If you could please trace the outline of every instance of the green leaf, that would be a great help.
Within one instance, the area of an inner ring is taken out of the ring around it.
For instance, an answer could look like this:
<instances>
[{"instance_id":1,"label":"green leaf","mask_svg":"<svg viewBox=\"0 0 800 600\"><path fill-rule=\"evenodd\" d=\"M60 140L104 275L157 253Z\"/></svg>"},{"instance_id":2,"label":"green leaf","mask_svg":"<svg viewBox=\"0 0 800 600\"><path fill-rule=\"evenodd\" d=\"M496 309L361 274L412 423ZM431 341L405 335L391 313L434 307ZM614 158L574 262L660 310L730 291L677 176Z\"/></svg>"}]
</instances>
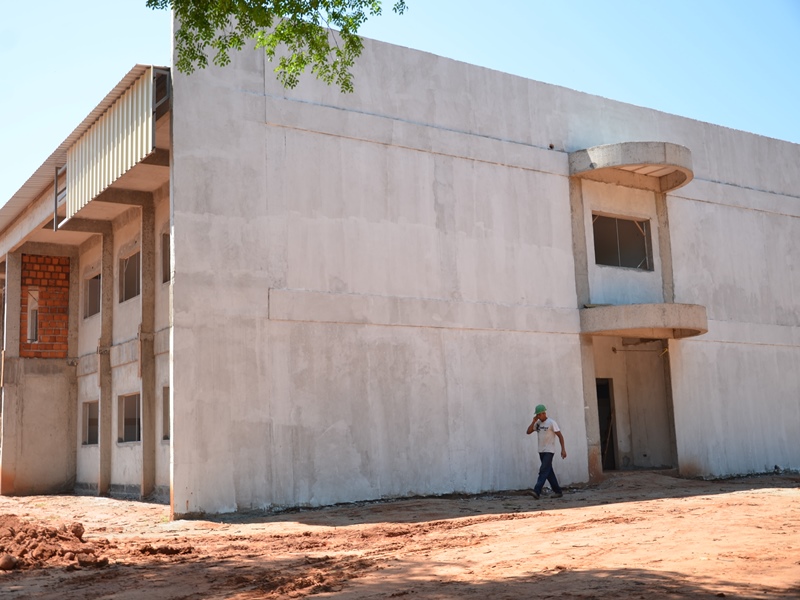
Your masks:
<instances>
[{"instance_id":1,"label":"green leaf","mask_svg":"<svg viewBox=\"0 0 800 600\"><path fill-rule=\"evenodd\" d=\"M213 53L212 61L215 65L224 66L230 63L230 52L241 50L253 39L257 48L263 48L270 62L277 58L276 77L287 88L296 87L302 74L308 69L319 79L330 85L337 85L342 92L353 92L352 66L363 50L363 44L358 34L359 29L369 18L382 15L382 0L145 0L149 8L173 10L179 26L175 33L176 67L180 72L188 74L208 66L208 52ZM402 14L408 9L404 0L397 0L393 6L394 13Z\"/></svg>"}]
</instances>

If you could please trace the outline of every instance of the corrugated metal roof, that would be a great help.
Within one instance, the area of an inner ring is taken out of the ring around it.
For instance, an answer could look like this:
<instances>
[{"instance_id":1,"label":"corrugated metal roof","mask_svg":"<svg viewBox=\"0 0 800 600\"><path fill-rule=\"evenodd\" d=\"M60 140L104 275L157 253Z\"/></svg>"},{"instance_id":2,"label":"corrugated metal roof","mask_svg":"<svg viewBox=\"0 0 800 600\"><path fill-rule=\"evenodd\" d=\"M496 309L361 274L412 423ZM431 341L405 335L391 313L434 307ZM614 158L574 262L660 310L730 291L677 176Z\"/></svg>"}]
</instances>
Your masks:
<instances>
[{"instance_id":1,"label":"corrugated metal roof","mask_svg":"<svg viewBox=\"0 0 800 600\"><path fill-rule=\"evenodd\" d=\"M4 232L14 221L54 180L55 169L66 164L67 151L109 108L137 79L152 66L136 64L122 79L57 148L22 186L0 209L0 233Z\"/></svg>"}]
</instances>

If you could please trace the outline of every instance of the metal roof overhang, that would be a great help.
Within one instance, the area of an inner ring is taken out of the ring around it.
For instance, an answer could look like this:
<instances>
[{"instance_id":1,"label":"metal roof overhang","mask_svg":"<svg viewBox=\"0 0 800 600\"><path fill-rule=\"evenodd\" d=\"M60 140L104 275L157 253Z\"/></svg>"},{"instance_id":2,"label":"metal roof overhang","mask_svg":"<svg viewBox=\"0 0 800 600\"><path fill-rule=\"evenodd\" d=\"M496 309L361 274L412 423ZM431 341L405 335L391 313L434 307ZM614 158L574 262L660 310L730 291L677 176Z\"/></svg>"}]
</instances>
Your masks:
<instances>
[{"instance_id":1,"label":"metal roof overhang","mask_svg":"<svg viewBox=\"0 0 800 600\"><path fill-rule=\"evenodd\" d=\"M122 98L140 78L150 70L168 74L170 68L136 64L41 165L25 183L0 209L0 241L3 248L8 249L24 241L52 242L73 245L81 243L89 234L60 230L55 238L51 223L50 232L37 228L32 231L8 231L13 227L20 228L19 220L27 208L41 205L46 193L49 206L49 216L53 217L53 188L57 170L63 168L67 162L68 151L107 114L110 108ZM169 153L170 141L169 120L158 117L155 125L156 151L122 175L111 184L111 188L153 191L169 180ZM95 208L91 202L81 210L81 217L109 220L125 210L123 205L99 205ZM65 202L61 198L58 205L58 214L62 220L65 216ZM10 233L14 240L7 238Z\"/></svg>"}]
</instances>

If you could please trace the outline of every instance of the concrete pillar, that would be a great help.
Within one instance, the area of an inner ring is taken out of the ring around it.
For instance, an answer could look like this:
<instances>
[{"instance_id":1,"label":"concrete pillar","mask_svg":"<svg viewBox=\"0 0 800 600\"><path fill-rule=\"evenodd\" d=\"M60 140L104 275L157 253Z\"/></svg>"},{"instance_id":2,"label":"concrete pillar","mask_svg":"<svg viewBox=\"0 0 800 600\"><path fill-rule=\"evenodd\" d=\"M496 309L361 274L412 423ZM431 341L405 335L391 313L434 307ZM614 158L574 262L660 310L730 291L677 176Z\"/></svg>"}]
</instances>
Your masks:
<instances>
[{"instance_id":1,"label":"concrete pillar","mask_svg":"<svg viewBox=\"0 0 800 600\"><path fill-rule=\"evenodd\" d=\"M675 303L673 266L671 252L671 242L666 193L656 193L655 198L657 217L659 245L659 252L661 260L661 267L663 298L664 303ZM673 467L678 468L677 444L674 417L673 391L671 370L669 356L669 340L662 340L664 352L664 358L663 362L664 368L665 394L668 414L670 445Z\"/></svg>"},{"instance_id":2,"label":"concrete pillar","mask_svg":"<svg viewBox=\"0 0 800 600\"><path fill-rule=\"evenodd\" d=\"M17 252L7 254L6 263L5 296L6 304L5 311L5 330L4 349L6 357L19 357L21 294L21 253Z\"/></svg>"},{"instance_id":3,"label":"concrete pillar","mask_svg":"<svg viewBox=\"0 0 800 600\"><path fill-rule=\"evenodd\" d=\"M141 384L142 471L141 494L142 498L149 496L155 488L156 446L156 414L155 365L154 340L155 311L156 259L155 224L155 208L152 199L142 206L141 229L141 322L139 336L139 353Z\"/></svg>"},{"instance_id":4,"label":"concrete pillar","mask_svg":"<svg viewBox=\"0 0 800 600\"><path fill-rule=\"evenodd\" d=\"M67 470L72 490L77 474L77 454L78 446L77 435L80 424L79 416L77 367L78 361L78 331L80 316L80 289L81 279L79 269L79 255L76 247L63 247L69 250L68 254L70 261L68 313L68 345L66 365L64 371L67 382L68 395L67 400L67 409L68 421L65 425L69 434L67 440L68 446L67 450L68 462Z\"/></svg>"},{"instance_id":5,"label":"concrete pillar","mask_svg":"<svg viewBox=\"0 0 800 600\"><path fill-rule=\"evenodd\" d=\"M599 423L592 337L580 335L580 344L586 437L588 452L588 460L589 480L593 482L602 479L602 456ZM584 207L582 191L582 180L572 176L569 181L569 186L576 292L579 310L590 302L590 293Z\"/></svg>"},{"instance_id":6,"label":"concrete pillar","mask_svg":"<svg viewBox=\"0 0 800 600\"><path fill-rule=\"evenodd\" d=\"M101 282L101 328L98 346L98 382L100 390L99 407L99 454L98 495L109 495L111 474L111 462L114 433L112 418L112 378L110 350L112 344L114 296L114 243L113 228L109 225L102 235Z\"/></svg>"},{"instance_id":7,"label":"concrete pillar","mask_svg":"<svg viewBox=\"0 0 800 600\"><path fill-rule=\"evenodd\" d=\"M674 303L674 279L671 252L671 245L666 195L662 193L655 193L655 201L657 216L657 220L659 247L659 253L661 261L661 268L663 299L664 303Z\"/></svg>"},{"instance_id":8,"label":"concrete pillar","mask_svg":"<svg viewBox=\"0 0 800 600\"><path fill-rule=\"evenodd\" d=\"M5 300L5 334L2 367L2 435L0 439L2 446L0 453L0 495L10 495L15 493L16 466L21 424L21 404L18 391L19 347L20 331L21 255L18 251L7 254L6 261Z\"/></svg>"}]
</instances>

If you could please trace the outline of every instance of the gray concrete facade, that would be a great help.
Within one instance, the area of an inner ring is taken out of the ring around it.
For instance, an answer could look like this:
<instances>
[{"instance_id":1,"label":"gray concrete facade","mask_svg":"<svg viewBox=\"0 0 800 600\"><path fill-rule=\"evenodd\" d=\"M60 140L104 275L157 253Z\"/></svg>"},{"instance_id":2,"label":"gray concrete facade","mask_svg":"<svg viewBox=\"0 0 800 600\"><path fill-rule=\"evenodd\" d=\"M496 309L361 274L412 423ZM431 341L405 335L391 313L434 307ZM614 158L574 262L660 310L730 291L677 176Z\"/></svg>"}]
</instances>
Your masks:
<instances>
[{"instance_id":1,"label":"gray concrete facade","mask_svg":"<svg viewBox=\"0 0 800 600\"><path fill-rule=\"evenodd\" d=\"M784 441L798 433L798 311L791 294L799 275L769 262L792 265L800 181L791 166L800 156L798 146L639 108L397 47L369 42L356 70L357 93L347 96L307 79L291 92L279 88L260 53L241 53L230 67L175 78L173 205L176 281L173 291L173 508L176 514L329 503L380 497L528 487L537 465L534 446L522 433L535 403L544 402L565 431L570 457L557 467L564 482L584 482L602 474L595 380L609 377L615 384L618 468L673 467L688 475L717 476L799 466L800 454L762 432L725 433L719 414L739 420L753 400L734 383L746 374L765 412L780 419ZM653 269L639 270L595 265L592 223L595 214L644 219L652 225ZM598 168L673 167L658 179L635 173L587 177L569 159L609 145ZM743 299L737 282L752 275L762 282L759 301ZM727 256L743 237L759 248L755 255ZM760 451L741 452L743 436ZM715 430L714 442L700 433L707 424Z\"/></svg>"},{"instance_id":2,"label":"gray concrete facade","mask_svg":"<svg viewBox=\"0 0 800 600\"><path fill-rule=\"evenodd\" d=\"M800 250L800 146L625 104L369 40L355 70L356 93L346 96L307 77L293 90L282 90L262 52L242 51L224 68L210 67L188 76L172 73L170 110L158 120L157 151L45 240L74 258L74 305L84 307L84 281L102 272L102 308L92 317L70 308L75 338L58 376L45 379L37 358L20 359L19 251L42 237L41 225L52 217L52 187L40 189L36 201L0 235L6 265L4 374L0 493L18 493L10 473L31 473L27 489L52 490L66 482L84 493L166 498L169 493L173 516L326 504L376 498L530 488L539 464L534 441L524 433L535 405L543 402L564 431L569 458L555 465L562 484L596 481L609 469L672 468L687 476L714 477L800 467L800 312L798 305ZM57 430L70 458L47 473L17 434L39 426ZM118 440L125 397L139 397L141 440ZM120 299L123 259L141 253L140 295ZM88 403L99 402L99 443L82 442L81 416ZM44 397L58 397L65 413L48 422L36 416Z\"/></svg>"}]
</instances>

